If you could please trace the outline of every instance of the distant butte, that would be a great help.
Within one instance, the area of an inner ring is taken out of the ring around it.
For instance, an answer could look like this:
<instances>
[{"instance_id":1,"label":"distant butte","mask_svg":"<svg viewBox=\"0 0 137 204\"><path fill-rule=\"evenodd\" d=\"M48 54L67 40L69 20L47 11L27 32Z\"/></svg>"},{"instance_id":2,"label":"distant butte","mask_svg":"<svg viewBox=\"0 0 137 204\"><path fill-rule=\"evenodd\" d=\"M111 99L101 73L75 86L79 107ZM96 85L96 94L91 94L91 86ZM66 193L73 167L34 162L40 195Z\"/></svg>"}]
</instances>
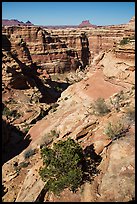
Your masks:
<instances>
[{"instance_id":1,"label":"distant butte","mask_svg":"<svg viewBox=\"0 0 137 204\"><path fill-rule=\"evenodd\" d=\"M88 21L90 20L84 20L86 21L82 21L81 25L80 23L78 27L97 27L97 25L93 25Z\"/></svg>"}]
</instances>

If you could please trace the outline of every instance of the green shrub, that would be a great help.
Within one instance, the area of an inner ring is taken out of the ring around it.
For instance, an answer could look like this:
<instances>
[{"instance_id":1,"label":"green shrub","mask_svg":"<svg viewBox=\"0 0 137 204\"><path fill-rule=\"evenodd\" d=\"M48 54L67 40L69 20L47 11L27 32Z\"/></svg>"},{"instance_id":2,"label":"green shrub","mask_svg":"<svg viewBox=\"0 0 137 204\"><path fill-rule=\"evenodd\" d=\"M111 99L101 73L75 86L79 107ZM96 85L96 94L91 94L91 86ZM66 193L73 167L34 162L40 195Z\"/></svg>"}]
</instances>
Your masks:
<instances>
[{"instance_id":1,"label":"green shrub","mask_svg":"<svg viewBox=\"0 0 137 204\"><path fill-rule=\"evenodd\" d=\"M134 107L130 107L128 108L127 108L126 112L126 116L129 121L134 122L135 122L135 108Z\"/></svg>"},{"instance_id":2,"label":"green shrub","mask_svg":"<svg viewBox=\"0 0 137 204\"><path fill-rule=\"evenodd\" d=\"M19 165L20 168L25 168L31 163L29 162L21 162Z\"/></svg>"},{"instance_id":3,"label":"green shrub","mask_svg":"<svg viewBox=\"0 0 137 204\"><path fill-rule=\"evenodd\" d=\"M5 106L2 113L3 115L7 116L11 113L10 112L9 108Z\"/></svg>"},{"instance_id":4,"label":"green shrub","mask_svg":"<svg viewBox=\"0 0 137 204\"><path fill-rule=\"evenodd\" d=\"M101 116L106 115L109 111L110 113L110 111L107 106L104 99L102 98L98 98L92 105L93 113L96 115L100 115Z\"/></svg>"},{"instance_id":5,"label":"green shrub","mask_svg":"<svg viewBox=\"0 0 137 204\"><path fill-rule=\"evenodd\" d=\"M64 100L68 100L68 97L65 97Z\"/></svg>"},{"instance_id":6,"label":"green shrub","mask_svg":"<svg viewBox=\"0 0 137 204\"><path fill-rule=\"evenodd\" d=\"M56 91L61 92L63 91L63 88L62 88L58 86L55 87Z\"/></svg>"},{"instance_id":7,"label":"green shrub","mask_svg":"<svg viewBox=\"0 0 137 204\"><path fill-rule=\"evenodd\" d=\"M122 90L118 93L116 93L118 94L114 96L116 97L112 98L114 99L110 98L110 102L113 106L113 107L118 113L120 111L121 103L124 99L124 93Z\"/></svg>"},{"instance_id":8,"label":"green shrub","mask_svg":"<svg viewBox=\"0 0 137 204\"><path fill-rule=\"evenodd\" d=\"M80 164L83 158L83 154L82 149L78 143L77 143L72 139L69 138L65 141L60 141L56 143L53 144L53 148L51 149L47 147L43 147L41 150L41 155L43 159L44 168L41 167L39 171L40 177L41 175L42 180L46 182L45 186L48 190L53 192L54 194L58 194L64 189L68 187L71 191L76 191L79 186L81 183L83 175L82 167Z\"/></svg>"},{"instance_id":9,"label":"green shrub","mask_svg":"<svg viewBox=\"0 0 137 204\"><path fill-rule=\"evenodd\" d=\"M36 150L34 149L29 148L31 149L26 150L26 152L24 152L24 158L26 159L32 156L36 153Z\"/></svg>"},{"instance_id":10,"label":"green shrub","mask_svg":"<svg viewBox=\"0 0 137 204\"><path fill-rule=\"evenodd\" d=\"M127 132L128 128L127 129L122 121L118 121L113 124L110 122L108 124L104 131L104 132L109 138L113 140L118 139L121 137L125 136L126 132Z\"/></svg>"},{"instance_id":11,"label":"green shrub","mask_svg":"<svg viewBox=\"0 0 137 204\"><path fill-rule=\"evenodd\" d=\"M55 130L51 130L50 133L51 136L58 138L59 137L59 133Z\"/></svg>"},{"instance_id":12,"label":"green shrub","mask_svg":"<svg viewBox=\"0 0 137 204\"><path fill-rule=\"evenodd\" d=\"M59 137L59 133L55 130L51 130L50 133L43 135L40 142L40 148L44 146L45 145L49 145L53 140L54 139Z\"/></svg>"},{"instance_id":13,"label":"green shrub","mask_svg":"<svg viewBox=\"0 0 137 204\"><path fill-rule=\"evenodd\" d=\"M51 112L55 112L56 111L58 106L60 105L56 103L55 102L52 106Z\"/></svg>"},{"instance_id":14,"label":"green shrub","mask_svg":"<svg viewBox=\"0 0 137 204\"><path fill-rule=\"evenodd\" d=\"M27 128L26 126L23 130L24 133L27 134L30 128L29 125Z\"/></svg>"},{"instance_id":15,"label":"green shrub","mask_svg":"<svg viewBox=\"0 0 137 204\"><path fill-rule=\"evenodd\" d=\"M135 90L135 85L136 84L132 85L131 89L134 90Z\"/></svg>"},{"instance_id":16,"label":"green shrub","mask_svg":"<svg viewBox=\"0 0 137 204\"><path fill-rule=\"evenodd\" d=\"M17 112L17 110L11 110L7 107L5 106L3 110L2 114L8 117L13 117L17 119L18 118L21 116L20 113Z\"/></svg>"},{"instance_id":17,"label":"green shrub","mask_svg":"<svg viewBox=\"0 0 137 204\"><path fill-rule=\"evenodd\" d=\"M129 39L128 38L124 38L120 41L120 45L124 45L129 43Z\"/></svg>"}]
</instances>

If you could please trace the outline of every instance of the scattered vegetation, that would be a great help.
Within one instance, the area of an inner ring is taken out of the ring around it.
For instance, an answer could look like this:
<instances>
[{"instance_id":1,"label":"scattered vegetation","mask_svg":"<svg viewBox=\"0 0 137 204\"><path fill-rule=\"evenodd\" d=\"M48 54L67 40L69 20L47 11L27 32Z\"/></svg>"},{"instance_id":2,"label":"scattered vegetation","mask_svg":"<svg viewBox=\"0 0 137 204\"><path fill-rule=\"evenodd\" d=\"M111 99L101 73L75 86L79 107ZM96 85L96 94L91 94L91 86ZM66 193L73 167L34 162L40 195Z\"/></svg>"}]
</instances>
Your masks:
<instances>
[{"instance_id":1,"label":"scattered vegetation","mask_svg":"<svg viewBox=\"0 0 137 204\"><path fill-rule=\"evenodd\" d=\"M36 153L36 149L31 149L31 148L25 151L27 152L24 152L24 158L27 159L34 155Z\"/></svg>"},{"instance_id":2,"label":"scattered vegetation","mask_svg":"<svg viewBox=\"0 0 137 204\"><path fill-rule=\"evenodd\" d=\"M104 131L104 132L110 139L115 140L120 138L126 135L127 130L128 132L128 127L126 127L122 121L122 119L120 122L120 120L114 123L114 124L110 122L108 124Z\"/></svg>"},{"instance_id":3,"label":"scattered vegetation","mask_svg":"<svg viewBox=\"0 0 137 204\"><path fill-rule=\"evenodd\" d=\"M101 116L105 115L110 112L110 111L106 104L104 99L103 98L99 98L92 104L93 114Z\"/></svg>"},{"instance_id":4,"label":"scattered vegetation","mask_svg":"<svg viewBox=\"0 0 137 204\"><path fill-rule=\"evenodd\" d=\"M22 162L18 165L18 163L16 161L15 164L13 166L17 174L19 175L21 168L25 168L31 163L29 161L25 162L24 161Z\"/></svg>"}]
</instances>

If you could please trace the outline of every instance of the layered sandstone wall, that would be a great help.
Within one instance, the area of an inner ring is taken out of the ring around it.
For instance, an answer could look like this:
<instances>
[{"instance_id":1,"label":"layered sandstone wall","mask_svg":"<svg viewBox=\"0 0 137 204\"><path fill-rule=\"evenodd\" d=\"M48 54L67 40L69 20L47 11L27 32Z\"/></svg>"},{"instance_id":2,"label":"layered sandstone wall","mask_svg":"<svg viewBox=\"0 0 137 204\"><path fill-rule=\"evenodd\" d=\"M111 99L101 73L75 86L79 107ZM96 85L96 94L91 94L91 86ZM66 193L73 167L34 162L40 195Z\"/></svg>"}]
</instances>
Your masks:
<instances>
[{"instance_id":1,"label":"layered sandstone wall","mask_svg":"<svg viewBox=\"0 0 137 204\"><path fill-rule=\"evenodd\" d=\"M116 44L120 42L124 37L133 37L135 34L134 26L135 22L133 18L128 24L123 25L107 26L95 28L88 28L90 27L82 28L52 29L47 29L34 26L11 26L13 27L6 26L2 28L3 37L4 45L9 49L9 43L11 47L11 51L17 55L20 61L26 63L30 63L34 62L43 69L46 69L49 73L53 73L57 72L61 73L66 71L75 70L79 67L83 67L84 68L91 63L94 57L99 54L100 51L106 51L115 48ZM10 43L5 42L6 37ZM120 53L116 52L120 55Z\"/></svg>"},{"instance_id":2,"label":"layered sandstone wall","mask_svg":"<svg viewBox=\"0 0 137 204\"><path fill-rule=\"evenodd\" d=\"M90 53L89 60L89 64L97 54L101 51L107 51L107 50L115 48L115 45L121 41L124 37L133 37L135 34L135 30L133 25L136 23L132 21L132 28L130 24L131 23L121 25L103 26L101 26L97 28L91 28L87 27L85 28L81 28L73 29L75 28L69 29L61 29L53 30L49 31L54 33L54 34L59 36L62 41L65 41L68 46L72 48L76 48L78 53L78 56L81 56L81 48L82 44L80 38L78 38L80 37L76 38L77 36L81 36L84 32L86 36L88 41L88 48ZM74 40L75 38L77 39L75 40Z\"/></svg>"},{"instance_id":3,"label":"layered sandstone wall","mask_svg":"<svg viewBox=\"0 0 137 204\"><path fill-rule=\"evenodd\" d=\"M44 69L46 68L49 73L60 72L68 71L74 69L74 70L78 68L81 64L82 66L81 57L81 50L82 48L80 44L81 43L80 39L80 35L75 37L71 36L70 35L67 42L65 38L61 39L58 35L50 33L38 27L28 27L22 26L24 27L4 27L3 30L4 35L2 36L8 35L9 40L11 44L11 51L17 55L18 55L19 60L20 60L25 63L30 62L36 62L38 66L42 66L43 70ZM78 52L77 50L77 44L79 48Z\"/></svg>"}]
</instances>

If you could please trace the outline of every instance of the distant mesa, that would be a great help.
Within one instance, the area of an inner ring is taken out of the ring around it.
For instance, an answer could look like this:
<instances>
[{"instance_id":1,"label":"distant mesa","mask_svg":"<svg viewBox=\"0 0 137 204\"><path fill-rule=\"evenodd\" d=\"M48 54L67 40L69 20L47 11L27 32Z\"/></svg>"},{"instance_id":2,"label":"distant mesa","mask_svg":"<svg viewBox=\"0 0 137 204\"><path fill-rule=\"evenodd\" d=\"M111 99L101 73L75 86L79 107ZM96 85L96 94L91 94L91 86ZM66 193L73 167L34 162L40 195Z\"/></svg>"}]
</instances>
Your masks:
<instances>
[{"instance_id":1,"label":"distant mesa","mask_svg":"<svg viewBox=\"0 0 137 204\"><path fill-rule=\"evenodd\" d=\"M19 21L16 19L7 20L9 19L3 19L2 21L2 25L5 26L14 26L25 25L23 26L28 25L30 26L33 25L30 21L27 21L25 24L23 21Z\"/></svg>"},{"instance_id":2,"label":"distant mesa","mask_svg":"<svg viewBox=\"0 0 137 204\"><path fill-rule=\"evenodd\" d=\"M80 23L78 27L94 27L94 28L98 26L96 25L94 25L89 22L89 20L86 20L82 21L81 25Z\"/></svg>"}]
</instances>

